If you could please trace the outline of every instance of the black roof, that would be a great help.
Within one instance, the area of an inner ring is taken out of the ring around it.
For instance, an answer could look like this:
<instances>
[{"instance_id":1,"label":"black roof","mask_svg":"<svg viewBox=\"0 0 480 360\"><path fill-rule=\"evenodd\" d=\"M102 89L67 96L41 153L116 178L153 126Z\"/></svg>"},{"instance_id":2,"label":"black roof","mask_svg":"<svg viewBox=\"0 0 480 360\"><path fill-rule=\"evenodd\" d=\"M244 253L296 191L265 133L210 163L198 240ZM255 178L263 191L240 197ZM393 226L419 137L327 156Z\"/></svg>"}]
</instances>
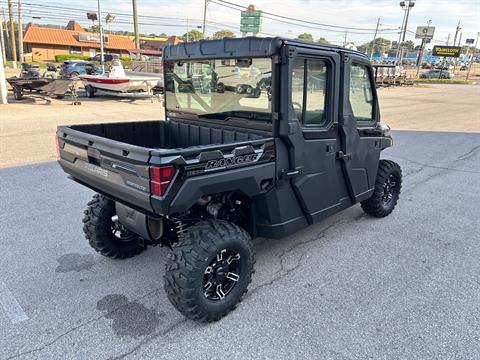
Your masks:
<instances>
[{"instance_id":1,"label":"black roof","mask_svg":"<svg viewBox=\"0 0 480 360\"><path fill-rule=\"evenodd\" d=\"M352 53L366 57L364 54L335 45L314 43L277 37L245 37L241 38L229 38L218 40L203 40L196 42L191 42L174 45L169 45L165 47L163 55L165 60L184 60L189 58L196 59L226 58L243 57L267 57L276 54L282 46L289 45L307 48L339 52Z\"/></svg>"}]
</instances>

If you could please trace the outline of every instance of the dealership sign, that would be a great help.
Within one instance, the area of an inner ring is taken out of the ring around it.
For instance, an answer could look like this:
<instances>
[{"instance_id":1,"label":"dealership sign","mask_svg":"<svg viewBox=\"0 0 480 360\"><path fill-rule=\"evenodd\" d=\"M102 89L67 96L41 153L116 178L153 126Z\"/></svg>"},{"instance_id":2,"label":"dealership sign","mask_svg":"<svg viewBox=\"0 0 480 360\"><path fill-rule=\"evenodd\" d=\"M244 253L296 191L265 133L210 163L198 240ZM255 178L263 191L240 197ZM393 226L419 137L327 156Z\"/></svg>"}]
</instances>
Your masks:
<instances>
[{"instance_id":1,"label":"dealership sign","mask_svg":"<svg viewBox=\"0 0 480 360\"><path fill-rule=\"evenodd\" d=\"M416 39L433 38L435 30L435 27L431 26L418 26L416 30L416 35L415 37Z\"/></svg>"},{"instance_id":2,"label":"dealership sign","mask_svg":"<svg viewBox=\"0 0 480 360\"><path fill-rule=\"evenodd\" d=\"M461 47L451 46L434 46L432 53L433 56L454 57L460 57Z\"/></svg>"},{"instance_id":3,"label":"dealership sign","mask_svg":"<svg viewBox=\"0 0 480 360\"><path fill-rule=\"evenodd\" d=\"M78 36L78 40L81 42L100 43L100 36L99 34L87 33L79 33ZM108 36L104 36L104 43L108 43Z\"/></svg>"}]
</instances>

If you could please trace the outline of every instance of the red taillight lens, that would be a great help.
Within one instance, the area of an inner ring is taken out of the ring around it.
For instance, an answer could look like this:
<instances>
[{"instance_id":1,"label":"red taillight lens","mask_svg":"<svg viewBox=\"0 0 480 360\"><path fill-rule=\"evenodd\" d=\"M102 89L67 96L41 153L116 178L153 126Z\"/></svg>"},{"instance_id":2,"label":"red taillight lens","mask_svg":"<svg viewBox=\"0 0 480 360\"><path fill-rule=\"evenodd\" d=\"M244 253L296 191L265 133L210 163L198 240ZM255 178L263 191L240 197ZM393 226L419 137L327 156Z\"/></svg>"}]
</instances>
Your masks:
<instances>
[{"instance_id":1,"label":"red taillight lens","mask_svg":"<svg viewBox=\"0 0 480 360\"><path fill-rule=\"evenodd\" d=\"M150 167L150 187L152 195L160 196L164 195L170 183L174 176L176 171L174 165L165 165L167 166L158 167L154 166Z\"/></svg>"}]
</instances>

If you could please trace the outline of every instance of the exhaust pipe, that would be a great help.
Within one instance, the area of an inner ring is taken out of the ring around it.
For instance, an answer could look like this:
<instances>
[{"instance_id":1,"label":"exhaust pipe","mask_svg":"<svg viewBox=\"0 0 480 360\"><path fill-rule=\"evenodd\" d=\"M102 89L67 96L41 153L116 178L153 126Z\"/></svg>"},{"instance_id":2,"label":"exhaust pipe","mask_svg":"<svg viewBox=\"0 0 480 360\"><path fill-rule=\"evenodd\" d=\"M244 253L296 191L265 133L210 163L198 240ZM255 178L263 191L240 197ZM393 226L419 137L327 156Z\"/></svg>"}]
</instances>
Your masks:
<instances>
[{"instance_id":1,"label":"exhaust pipe","mask_svg":"<svg viewBox=\"0 0 480 360\"><path fill-rule=\"evenodd\" d=\"M117 216L112 217L112 221L115 221L114 218L127 228L146 240L153 242L159 241L163 234L163 218L153 218L127 206L117 202L115 203Z\"/></svg>"}]
</instances>

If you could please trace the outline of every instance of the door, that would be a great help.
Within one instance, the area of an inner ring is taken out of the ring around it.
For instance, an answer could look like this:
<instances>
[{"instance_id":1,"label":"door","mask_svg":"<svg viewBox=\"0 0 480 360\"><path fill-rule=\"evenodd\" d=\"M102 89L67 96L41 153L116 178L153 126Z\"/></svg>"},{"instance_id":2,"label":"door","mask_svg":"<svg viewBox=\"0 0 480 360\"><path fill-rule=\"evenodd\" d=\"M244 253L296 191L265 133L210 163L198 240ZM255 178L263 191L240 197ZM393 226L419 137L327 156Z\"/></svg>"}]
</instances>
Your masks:
<instances>
[{"instance_id":1,"label":"door","mask_svg":"<svg viewBox=\"0 0 480 360\"><path fill-rule=\"evenodd\" d=\"M309 223L313 223L335 212L340 205L340 193L337 172L336 152L338 151L338 140L337 113L336 109L338 82L334 80L338 77L338 63L339 57L336 53L314 50L298 49L296 56L290 60L290 82L291 92L290 110L291 118L289 122L290 129L288 138L291 143L293 163L291 174L293 188L304 210L304 214Z\"/></svg>"},{"instance_id":2,"label":"door","mask_svg":"<svg viewBox=\"0 0 480 360\"><path fill-rule=\"evenodd\" d=\"M350 196L353 203L361 201L370 197L373 191L378 165L381 144L378 137L369 135L369 130L376 128L379 117L379 110L373 72L368 60L360 56L344 53L341 86L342 101L340 105L341 111L339 118L339 130L341 142L341 149L337 156L341 162Z\"/></svg>"}]
</instances>

